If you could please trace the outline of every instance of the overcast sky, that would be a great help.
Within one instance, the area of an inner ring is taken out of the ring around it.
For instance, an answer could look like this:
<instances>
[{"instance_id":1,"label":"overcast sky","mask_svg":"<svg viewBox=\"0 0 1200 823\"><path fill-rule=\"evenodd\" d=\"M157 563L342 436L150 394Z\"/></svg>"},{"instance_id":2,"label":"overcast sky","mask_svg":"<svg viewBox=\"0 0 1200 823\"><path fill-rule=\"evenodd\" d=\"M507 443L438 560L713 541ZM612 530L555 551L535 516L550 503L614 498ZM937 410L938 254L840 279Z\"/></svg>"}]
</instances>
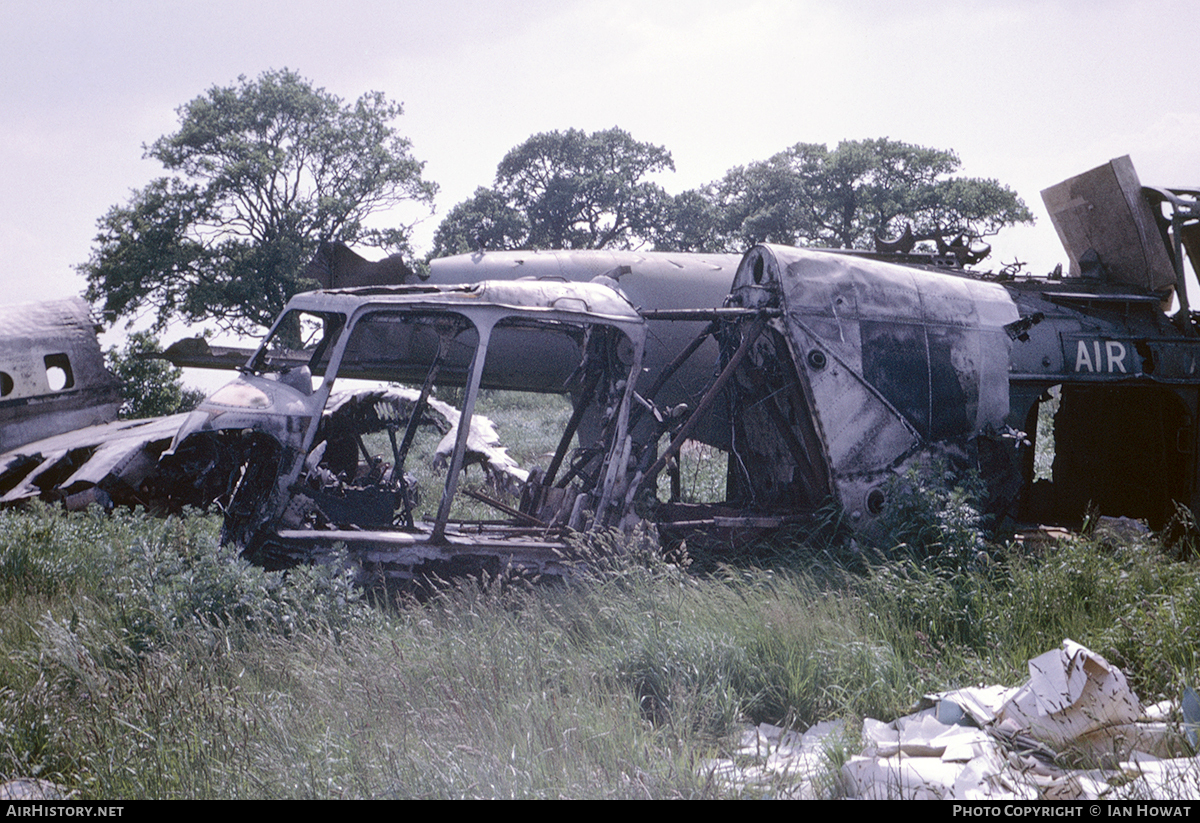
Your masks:
<instances>
[{"instance_id":1,"label":"overcast sky","mask_svg":"<svg viewBox=\"0 0 1200 823\"><path fill-rule=\"evenodd\" d=\"M177 126L176 108L211 87L286 66L349 101L376 89L405 105L397 128L410 139L427 178L440 184L437 213L418 230L419 251L427 251L439 217L492 178L503 154L535 132L573 127L591 131L617 126L672 151L677 171L659 180L672 193L717 179L731 166L763 159L794 143L885 137L958 152L964 175L995 178L1015 189L1038 217L1035 228L1008 230L993 240L993 266L1019 258L1041 274L1066 259L1040 199L1039 190L1120 155L1130 154L1144 184L1200 185L1200 87L1191 71L1200 27L1200 4L1149 0L1005 0L930 2L763 0L756 2L469 0L433 2L202 0L4 0L0 7L3 199L4 299L13 303L80 294L85 284L73 267L87 260L98 217L163 171L141 148Z\"/></svg>"}]
</instances>

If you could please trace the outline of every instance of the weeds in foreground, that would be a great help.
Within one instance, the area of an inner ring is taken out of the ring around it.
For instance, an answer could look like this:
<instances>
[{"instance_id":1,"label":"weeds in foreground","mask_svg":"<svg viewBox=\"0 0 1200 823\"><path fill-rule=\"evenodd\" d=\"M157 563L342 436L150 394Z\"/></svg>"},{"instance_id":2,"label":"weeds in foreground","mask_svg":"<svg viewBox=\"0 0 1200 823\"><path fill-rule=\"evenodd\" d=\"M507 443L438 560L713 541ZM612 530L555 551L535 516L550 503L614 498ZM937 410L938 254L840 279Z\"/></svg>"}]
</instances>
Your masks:
<instances>
[{"instance_id":1,"label":"weeds in foreground","mask_svg":"<svg viewBox=\"0 0 1200 823\"><path fill-rule=\"evenodd\" d=\"M590 537L590 553L566 581L533 584L516 578L451 581L421 603L368 604L341 564L267 573L216 547L217 522L201 514L159 521L136 514L64 514L46 508L0 514L0 774L51 778L88 797L699 797L726 791L704 776L701 763L730 749L742 723L766 721L801 730L824 719L896 718L923 693L985 682L1023 682L1026 660L1072 636L1122 667L1145 701L1177 695L1197 678L1195 626L1200 625L1200 579L1195 562L1181 562L1152 539L1125 541L1101 534L1067 540L1037 554L993 542L972 513L967 492L913 486L904 534L851 543L832 516L809 546L781 541L762 554L688 564L686 556L662 557L652 535Z\"/></svg>"}]
</instances>

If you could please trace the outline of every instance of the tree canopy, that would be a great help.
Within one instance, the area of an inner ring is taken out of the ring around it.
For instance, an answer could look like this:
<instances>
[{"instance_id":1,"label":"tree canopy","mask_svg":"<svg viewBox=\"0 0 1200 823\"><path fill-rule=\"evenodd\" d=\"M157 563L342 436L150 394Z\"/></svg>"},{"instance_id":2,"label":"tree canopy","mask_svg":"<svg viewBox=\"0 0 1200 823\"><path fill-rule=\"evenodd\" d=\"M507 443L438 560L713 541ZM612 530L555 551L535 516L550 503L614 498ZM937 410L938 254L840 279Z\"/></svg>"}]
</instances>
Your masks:
<instances>
[{"instance_id":1,"label":"tree canopy","mask_svg":"<svg viewBox=\"0 0 1200 823\"><path fill-rule=\"evenodd\" d=\"M832 248L872 248L875 236L899 237L909 225L916 235L985 237L1008 225L1033 222L1032 214L1015 192L995 180L954 176L961 164L954 151L934 149L883 138L839 143L833 150L822 144L799 143L764 160L732 168L718 181L671 197L648 176L675 167L666 148L637 141L620 128L589 134L576 130L536 134L509 152L499 164L493 188L481 188L449 212L436 231L431 257L489 249L543 248L547 249L628 248L650 245L659 250L693 252L740 252L757 242Z\"/></svg>"},{"instance_id":2,"label":"tree canopy","mask_svg":"<svg viewBox=\"0 0 1200 823\"><path fill-rule=\"evenodd\" d=\"M799 143L762 161L730 169L722 179L689 195L690 221L675 242L710 250L739 251L756 242L837 248L871 248L875 236L899 235L908 223L917 235L934 233L988 236L1009 225L1033 222L1032 214L1015 192L992 179L953 177L961 164L955 152L928 148L884 138L842 142L832 151L824 145ZM675 224L681 211L677 205Z\"/></svg>"},{"instance_id":3,"label":"tree canopy","mask_svg":"<svg viewBox=\"0 0 1200 823\"><path fill-rule=\"evenodd\" d=\"M369 215L410 201L431 208L436 186L422 178L423 164L411 156L409 142L390 125L403 111L380 92L367 92L351 105L287 69L266 72L252 82L241 76L233 87L215 87L178 109L179 130L145 147L145 156L159 161L169 173L134 193L128 203L112 207L100 220L90 260L78 268L87 278L87 296L110 320L152 312L156 329L173 319L195 322L213 321L223 329L249 334L273 321L291 295L311 285L301 279L306 265L321 242L336 241L385 247L394 252L411 253L408 227L379 230L365 226Z\"/></svg>"},{"instance_id":4,"label":"tree canopy","mask_svg":"<svg viewBox=\"0 0 1200 823\"><path fill-rule=\"evenodd\" d=\"M674 167L670 153L663 147L634 140L628 132L615 128L590 134L575 129L536 134L507 153L498 166L493 189L479 188L472 197L450 210L435 234L433 256L473 251L478 248L497 249L533 248L570 249L633 248L646 242L660 230L671 197L647 176Z\"/></svg>"}]
</instances>

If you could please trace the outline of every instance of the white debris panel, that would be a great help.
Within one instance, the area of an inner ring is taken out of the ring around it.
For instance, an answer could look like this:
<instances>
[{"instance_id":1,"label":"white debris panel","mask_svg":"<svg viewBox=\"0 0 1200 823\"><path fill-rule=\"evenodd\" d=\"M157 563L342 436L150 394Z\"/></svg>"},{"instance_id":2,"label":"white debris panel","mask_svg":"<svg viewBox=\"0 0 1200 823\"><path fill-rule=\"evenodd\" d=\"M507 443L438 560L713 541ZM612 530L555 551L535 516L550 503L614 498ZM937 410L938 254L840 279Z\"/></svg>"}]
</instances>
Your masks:
<instances>
[{"instance_id":1,"label":"white debris panel","mask_svg":"<svg viewBox=\"0 0 1200 823\"><path fill-rule=\"evenodd\" d=\"M709 762L706 773L741 793L792 798L846 797L867 799L998 800L1183 799L1200 796L1200 758L1191 756L1179 725L1177 707L1168 703L1143 709L1122 672L1098 654L1068 639L1057 648L1029 661L1030 679L1019 687L986 686L928 695L915 713L887 723L866 717L863 723L860 752L836 768L833 754L847 737L834 725L822 724L802 736L764 725L744 736L743 745L732 760ZM1067 764L1093 764L1093 768L1068 768Z\"/></svg>"},{"instance_id":2,"label":"white debris panel","mask_svg":"<svg viewBox=\"0 0 1200 823\"><path fill-rule=\"evenodd\" d=\"M406 387L393 386L385 388L333 392L323 413L333 427L350 425L340 421L344 418L356 421L365 429L376 430L383 428L387 420L397 418L406 421L416 405L420 392ZM472 416L466 448L464 467L473 463L480 465L487 476L497 487L516 488L529 476L500 444L500 438L492 421L481 413ZM461 412L447 403L430 396L427 400L426 415L439 420L438 427L444 434L435 451L432 465L436 469L444 469L454 448Z\"/></svg>"}]
</instances>

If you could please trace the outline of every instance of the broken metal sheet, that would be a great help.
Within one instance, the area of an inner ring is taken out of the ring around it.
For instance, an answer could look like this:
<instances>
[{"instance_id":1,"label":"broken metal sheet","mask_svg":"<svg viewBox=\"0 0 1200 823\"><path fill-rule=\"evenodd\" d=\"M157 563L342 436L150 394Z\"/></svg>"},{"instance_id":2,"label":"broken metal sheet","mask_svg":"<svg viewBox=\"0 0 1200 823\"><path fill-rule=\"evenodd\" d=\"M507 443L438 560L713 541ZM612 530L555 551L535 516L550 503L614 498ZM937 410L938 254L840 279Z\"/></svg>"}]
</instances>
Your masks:
<instances>
[{"instance_id":1,"label":"broken metal sheet","mask_svg":"<svg viewBox=\"0 0 1200 823\"><path fill-rule=\"evenodd\" d=\"M340 242L324 242L305 271L305 278L318 284L321 289L336 289L352 287L403 284L413 278L414 272L403 260L401 254L395 254L378 261L367 261Z\"/></svg>"},{"instance_id":2,"label":"broken metal sheet","mask_svg":"<svg viewBox=\"0 0 1200 823\"><path fill-rule=\"evenodd\" d=\"M940 720L936 711L929 709L887 724L868 718L863 721L863 740L878 757L890 757L902 754L909 757L938 757L946 760L966 762L983 753L990 745L990 738L982 728L946 723Z\"/></svg>"},{"instance_id":3,"label":"broken metal sheet","mask_svg":"<svg viewBox=\"0 0 1200 823\"><path fill-rule=\"evenodd\" d=\"M1175 774L1188 767L1200 775L1200 762L1192 758L1163 761L1144 752L1178 752L1181 741L1178 729L1160 721L1147 721L1123 673L1099 655L1068 639L1059 647L1029 661L1030 679L1019 688L990 687L962 689L928 696L931 707L888 724L864 719L864 755L847 763L843 773L862 797L921 797L943 799L1091 799L1110 795L1115 785L1140 778L1137 762L1153 763L1142 771L1148 776ZM1128 756L1117 772L1063 770L1052 763L1055 752L1070 749L1097 757ZM1130 796L1150 797L1179 796L1164 793L1165 780L1141 781ZM968 764L955 770L951 763L955 761ZM1039 749L1034 740L1052 748Z\"/></svg>"},{"instance_id":4,"label":"broken metal sheet","mask_svg":"<svg viewBox=\"0 0 1200 823\"><path fill-rule=\"evenodd\" d=\"M826 799L834 790L833 780L827 751L837 746L846 733L844 721L825 721L815 724L802 734L766 723L744 730L738 748L731 759L716 759L706 762L701 769L706 778L718 781L742 797L763 797L804 800Z\"/></svg>"},{"instance_id":5,"label":"broken metal sheet","mask_svg":"<svg viewBox=\"0 0 1200 823\"><path fill-rule=\"evenodd\" d=\"M400 386L391 386L384 388L336 391L331 394L323 414L327 437L340 430L351 430L357 434L384 430L390 422L407 422L420 395L418 390ZM507 453L491 420L484 415L472 415L466 446L467 453L465 465L478 464L496 487L513 489L528 480L528 473ZM442 421L434 424L444 434L435 450L434 468L445 468L455 445L461 413L451 405L430 396L426 415L431 412Z\"/></svg>"},{"instance_id":6,"label":"broken metal sheet","mask_svg":"<svg viewBox=\"0 0 1200 823\"><path fill-rule=\"evenodd\" d=\"M841 770L853 795L866 799L958 799L1037 798L1037 790L1011 772L993 737L984 729L970 725L942 722L936 709L931 708L886 724L869 718L863 719L863 756L851 758Z\"/></svg>"},{"instance_id":7,"label":"broken metal sheet","mask_svg":"<svg viewBox=\"0 0 1200 823\"><path fill-rule=\"evenodd\" d=\"M1058 749L1070 742L1136 721L1141 714L1140 704L1120 669L1109 664L1103 657L1068 639L1061 646L1029 661L1030 680L1004 703L997 712L996 721L1000 729L1010 728L1030 735Z\"/></svg>"},{"instance_id":8,"label":"broken metal sheet","mask_svg":"<svg viewBox=\"0 0 1200 823\"><path fill-rule=\"evenodd\" d=\"M1075 277L1088 276L1088 251L1097 255L1108 281L1142 288L1155 293L1169 293L1176 283L1175 273L1149 204L1142 194L1142 187L1130 158L1126 155L1042 191L1042 196L1054 226L1070 259L1070 276Z\"/></svg>"},{"instance_id":9,"label":"broken metal sheet","mask_svg":"<svg viewBox=\"0 0 1200 823\"><path fill-rule=\"evenodd\" d=\"M1104 796L1109 799L1132 800L1146 799L1163 800L1169 799L1194 800L1200 796L1200 757L1183 757L1162 759L1135 751L1130 759L1120 764L1120 774L1125 780L1111 780L1111 790Z\"/></svg>"},{"instance_id":10,"label":"broken metal sheet","mask_svg":"<svg viewBox=\"0 0 1200 823\"><path fill-rule=\"evenodd\" d=\"M999 752L992 750L965 763L949 761L936 757L853 757L842 768L841 773L850 789L850 796L869 800L1001 800L1033 800L1039 797L1038 789L1028 779L1012 770Z\"/></svg>"},{"instance_id":11,"label":"broken metal sheet","mask_svg":"<svg viewBox=\"0 0 1200 823\"><path fill-rule=\"evenodd\" d=\"M491 420L481 415L472 415L466 443L466 457L463 468L474 463L480 465L495 486L512 490L517 489L528 480L529 472L521 468L500 444L500 439ZM443 468L448 465L454 449L458 433L459 413L451 409L455 414L451 428L441 440L435 450L434 468Z\"/></svg>"},{"instance_id":12,"label":"broken metal sheet","mask_svg":"<svg viewBox=\"0 0 1200 823\"><path fill-rule=\"evenodd\" d=\"M994 686L966 688L927 696L926 700L935 704L938 711L938 716L944 723L956 723L963 714L968 716L978 725L985 726L994 722L998 711L1018 689L1017 687Z\"/></svg>"},{"instance_id":13,"label":"broken metal sheet","mask_svg":"<svg viewBox=\"0 0 1200 823\"><path fill-rule=\"evenodd\" d=\"M0 506L48 495L61 498L77 495L89 488L97 488L108 494L127 495L125 502L147 502L138 498L141 484L156 471L158 456L165 450L188 415L183 414L160 418L108 423L36 441L0 455ZM102 497L96 497L95 502L106 502Z\"/></svg>"},{"instance_id":14,"label":"broken metal sheet","mask_svg":"<svg viewBox=\"0 0 1200 823\"><path fill-rule=\"evenodd\" d=\"M961 689L927 696L927 703L936 704L942 719L951 719L957 710L980 726L993 726L1009 734L1026 734L1056 749L1098 735L1103 737L1106 730L1126 731L1126 726L1145 716L1137 697L1129 687L1123 672L1099 655L1067 638L1060 648L1049 651L1027 662L1030 678L1024 685L1014 688L996 686Z\"/></svg>"}]
</instances>

